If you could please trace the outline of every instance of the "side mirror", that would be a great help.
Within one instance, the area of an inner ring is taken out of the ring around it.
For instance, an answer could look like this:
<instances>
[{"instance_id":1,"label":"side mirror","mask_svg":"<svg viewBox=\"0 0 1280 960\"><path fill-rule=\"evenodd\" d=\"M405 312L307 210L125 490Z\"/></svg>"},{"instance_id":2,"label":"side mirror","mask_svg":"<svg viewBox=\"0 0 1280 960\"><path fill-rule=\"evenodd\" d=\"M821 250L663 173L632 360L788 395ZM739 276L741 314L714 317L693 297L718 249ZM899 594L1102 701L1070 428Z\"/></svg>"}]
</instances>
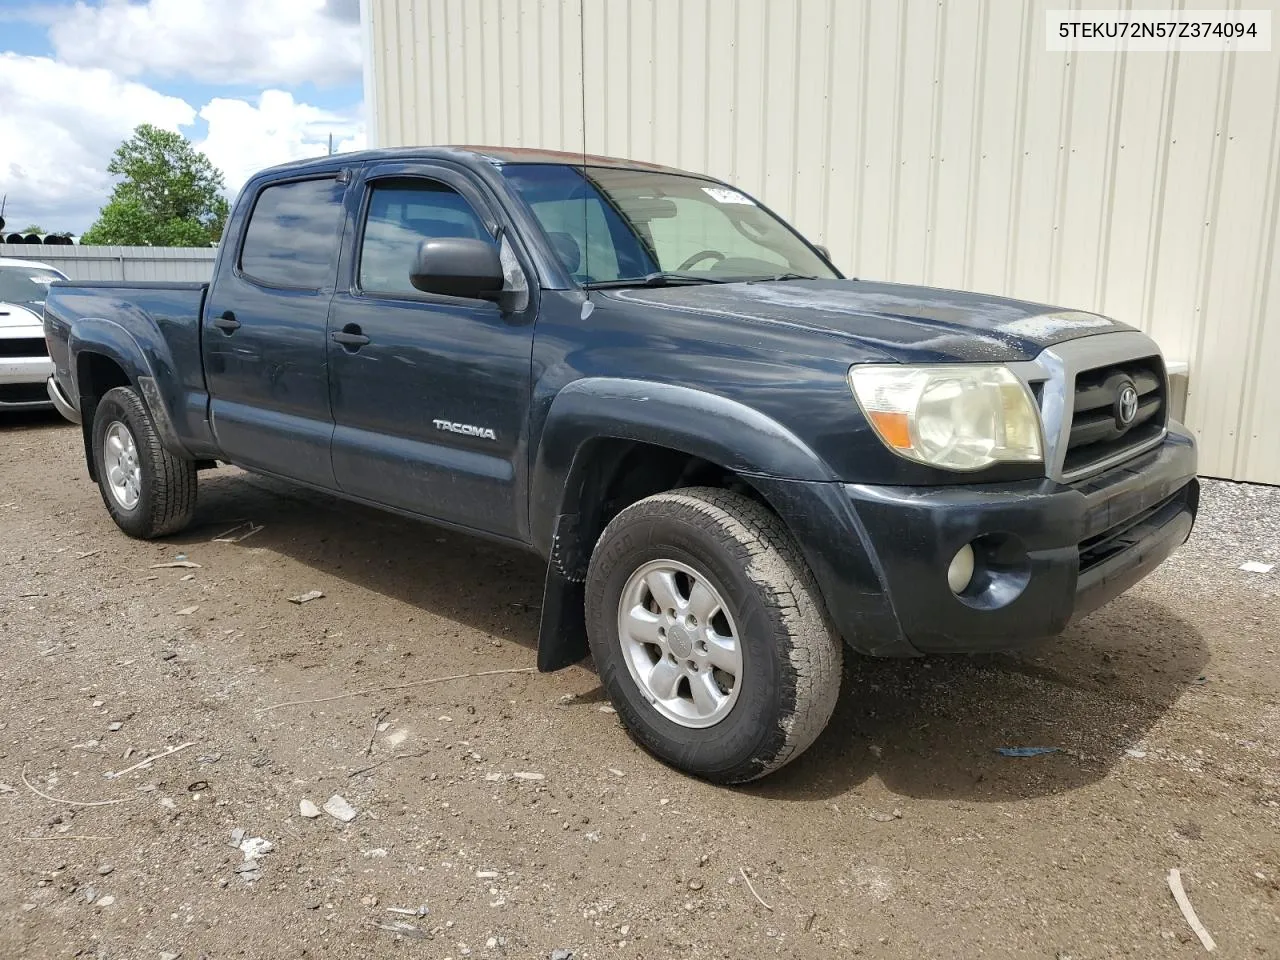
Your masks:
<instances>
[{"instance_id":1,"label":"side mirror","mask_svg":"<svg viewBox=\"0 0 1280 960\"><path fill-rule=\"evenodd\" d=\"M492 242L470 238L448 237L424 240L420 245L410 272L410 282L414 288L424 292L470 299L499 300L503 292L504 276L498 248Z\"/></svg>"},{"instance_id":2,"label":"side mirror","mask_svg":"<svg viewBox=\"0 0 1280 960\"><path fill-rule=\"evenodd\" d=\"M819 244L813 244L814 248L821 254L824 259L831 261L829 249L825 245Z\"/></svg>"}]
</instances>

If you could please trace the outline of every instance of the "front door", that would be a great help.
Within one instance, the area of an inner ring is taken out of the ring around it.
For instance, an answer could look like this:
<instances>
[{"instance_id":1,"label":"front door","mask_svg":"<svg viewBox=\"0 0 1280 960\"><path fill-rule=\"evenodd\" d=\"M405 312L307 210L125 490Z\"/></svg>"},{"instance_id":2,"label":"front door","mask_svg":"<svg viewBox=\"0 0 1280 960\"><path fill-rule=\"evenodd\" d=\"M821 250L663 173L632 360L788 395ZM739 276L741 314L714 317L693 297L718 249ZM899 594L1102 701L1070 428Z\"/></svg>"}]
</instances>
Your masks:
<instances>
[{"instance_id":1,"label":"front door","mask_svg":"<svg viewBox=\"0 0 1280 960\"><path fill-rule=\"evenodd\" d=\"M326 176L266 184L255 198L246 225L230 225L243 236L238 256L224 256L209 291L202 326L202 341L212 427L220 449L232 463L333 489L334 483L330 452L333 429L328 383L326 323L336 275L343 226L345 185L335 173Z\"/></svg>"},{"instance_id":2,"label":"front door","mask_svg":"<svg viewBox=\"0 0 1280 960\"><path fill-rule=\"evenodd\" d=\"M329 311L330 396L335 422L332 465L342 492L422 515L513 538L524 538L528 460L527 439L534 304L530 299L507 312L492 302L421 293L410 284L410 270L421 241L435 237L468 237L493 241L500 225L493 208L464 176L443 166L417 163L377 165L366 172L361 195L347 201L355 214L356 243ZM515 256L514 245L506 239L508 259Z\"/></svg>"}]
</instances>

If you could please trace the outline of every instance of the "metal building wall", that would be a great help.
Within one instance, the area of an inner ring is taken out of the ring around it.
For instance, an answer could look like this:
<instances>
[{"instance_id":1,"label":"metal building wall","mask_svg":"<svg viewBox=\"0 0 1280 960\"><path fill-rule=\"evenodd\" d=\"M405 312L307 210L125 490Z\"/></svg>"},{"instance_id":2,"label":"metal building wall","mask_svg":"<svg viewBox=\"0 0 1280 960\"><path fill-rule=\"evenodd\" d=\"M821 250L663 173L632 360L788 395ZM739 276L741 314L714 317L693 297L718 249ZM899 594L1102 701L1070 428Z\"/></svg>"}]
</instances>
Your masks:
<instances>
[{"instance_id":1,"label":"metal building wall","mask_svg":"<svg viewBox=\"0 0 1280 960\"><path fill-rule=\"evenodd\" d=\"M1280 484L1280 281L1275 282L1280 204L1280 53L1047 53L1044 0L585 0L436 0L362 0L373 58L374 142L382 145L487 143L581 150L595 152L667 163L720 176L756 195L820 243L853 275L976 289L1099 311L1140 327L1158 338L1168 358L1190 364L1186 419L1200 437L1204 474ZM1269 9L1280 26L1280 0L1250 0L1247 7ZM1134 9L1169 9L1174 4L1135 0ZM1118 0L1087 8L1129 7Z\"/></svg>"},{"instance_id":2,"label":"metal building wall","mask_svg":"<svg viewBox=\"0 0 1280 960\"><path fill-rule=\"evenodd\" d=\"M216 250L212 248L36 245L32 244L0 244L0 257L18 258L46 263L59 270L73 280L156 281L179 282L186 281L207 282L211 279Z\"/></svg>"}]
</instances>

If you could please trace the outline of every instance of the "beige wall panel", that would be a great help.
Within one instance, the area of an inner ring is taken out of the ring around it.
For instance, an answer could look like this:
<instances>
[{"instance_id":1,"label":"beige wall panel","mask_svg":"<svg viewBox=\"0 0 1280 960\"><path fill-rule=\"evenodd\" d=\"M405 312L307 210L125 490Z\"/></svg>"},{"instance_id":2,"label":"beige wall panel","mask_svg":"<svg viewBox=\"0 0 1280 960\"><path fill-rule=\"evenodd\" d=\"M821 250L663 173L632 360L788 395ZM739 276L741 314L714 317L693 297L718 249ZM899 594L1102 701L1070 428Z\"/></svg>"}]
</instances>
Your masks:
<instances>
[{"instance_id":1,"label":"beige wall panel","mask_svg":"<svg viewBox=\"0 0 1280 960\"><path fill-rule=\"evenodd\" d=\"M1270 385L1280 382L1280 294L1276 221L1280 206L1280 53L1049 53L1045 41L1045 10L1073 5L1085 14L1125 3L968 0L581 0L365 0L378 144L494 143L599 152L667 163L730 179L787 217L853 275L976 289L1105 312L1153 334L1169 358L1192 366L1186 417L1201 441L1203 473L1280 484L1280 399ZM1268 9L1280 27L1280 0L1250 0L1246 7ZM1173 2L1134 0L1133 9L1173 10Z\"/></svg>"}]
</instances>

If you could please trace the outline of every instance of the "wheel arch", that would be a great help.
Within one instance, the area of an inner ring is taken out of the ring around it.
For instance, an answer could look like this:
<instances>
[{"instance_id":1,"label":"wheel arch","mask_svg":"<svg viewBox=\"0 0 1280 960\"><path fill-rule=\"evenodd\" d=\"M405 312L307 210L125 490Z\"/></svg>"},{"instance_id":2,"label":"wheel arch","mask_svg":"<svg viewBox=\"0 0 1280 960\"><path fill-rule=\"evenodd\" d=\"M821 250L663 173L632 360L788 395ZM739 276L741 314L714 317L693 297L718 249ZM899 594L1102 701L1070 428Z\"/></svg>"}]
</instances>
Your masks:
<instances>
[{"instance_id":1,"label":"wheel arch","mask_svg":"<svg viewBox=\"0 0 1280 960\"><path fill-rule=\"evenodd\" d=\"M134 380L116 353L93 349L82 349L75 354L74 377L80 413L85 460L90 479L96 482L98 478L92 447L93 426L99 401L110 390L116 387L130 387L134 385Z\"/></svg>"},{"instance_id":2,"label":"wheel arch","mask_svg":"<svg viewBox=\"0 0 1280 960\"><path fill-rule=\"evenodd\" d=\"M547 418L532 475L530 513L532 542L549 559L538 651L540 670L555 670L578 661L587 655L583 582L593 546L611 518L626 507L650 495L685 486L706 486L734 490L759 502L788 523L758 482L765 477L816 480L834 480L831 469L784 426L742 403L691 388L632 380L590 378L573 383L556 397Z\"/></svg>"},{"instance_id":3,"label":"wheel arch","mask_svg":"<svg viewBox=\"0 0 1280 960\"><path fill-rule=\"evenodd\" d=\"M77 394L75 401L80 412L86 462L91 479L97 480L91 446L94 415L99 401L108 390L120 386L132 387L139 393L155 425L162 444L173 455L187 459L193 458L178 437L169 409L158 386L156 361L120 323L103 318L81 318L76 321L69 339L68 349L72 362L73 381ZM162 363L158 366L172 374L172 364Z\"/></svg>"}]
</instances>

